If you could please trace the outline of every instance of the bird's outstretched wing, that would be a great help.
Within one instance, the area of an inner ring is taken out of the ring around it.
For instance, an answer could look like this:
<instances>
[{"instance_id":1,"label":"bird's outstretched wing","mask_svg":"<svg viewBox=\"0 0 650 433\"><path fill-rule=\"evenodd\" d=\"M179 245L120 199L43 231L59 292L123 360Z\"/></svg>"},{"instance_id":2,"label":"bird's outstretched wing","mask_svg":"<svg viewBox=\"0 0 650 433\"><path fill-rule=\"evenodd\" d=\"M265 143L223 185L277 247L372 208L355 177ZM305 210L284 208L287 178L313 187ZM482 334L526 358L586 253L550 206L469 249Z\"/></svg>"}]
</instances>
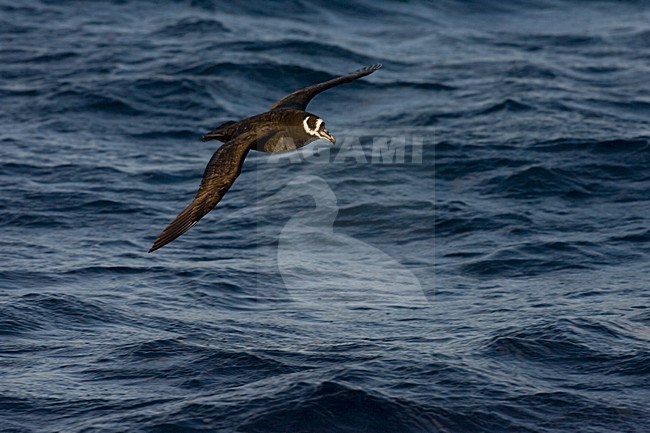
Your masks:
<instances>
[{"instance_id":1,"label":"bird's outstretched wing","mask_svg":"<svg viewBox=\"0 0 650 433\"><path fill-rule=\"evenodd\" d=\"M284 109L290 109L305 110L310 101L318 94L333 87L356 80L357 79L368 75L381 68L382 64L376 64L333 79L314 85L298 90L286 96L275 103L269 110Z\"/></svg>"},{"instance_id":2,"label":"bird's outstretched wing","mask_svg":"<svg viewBox=\"0 0 650 433\"><path fill-rule=\"evenodd\" d=\"M153 252L171 242L187 231L216 206L239 175L245 158L251 148L259 142L266 139L276 132L263 129L240 135L221 146L213 155L207 165L198 191L192 202L158 235L149 252Z\"/></svg>"}]
</instances>

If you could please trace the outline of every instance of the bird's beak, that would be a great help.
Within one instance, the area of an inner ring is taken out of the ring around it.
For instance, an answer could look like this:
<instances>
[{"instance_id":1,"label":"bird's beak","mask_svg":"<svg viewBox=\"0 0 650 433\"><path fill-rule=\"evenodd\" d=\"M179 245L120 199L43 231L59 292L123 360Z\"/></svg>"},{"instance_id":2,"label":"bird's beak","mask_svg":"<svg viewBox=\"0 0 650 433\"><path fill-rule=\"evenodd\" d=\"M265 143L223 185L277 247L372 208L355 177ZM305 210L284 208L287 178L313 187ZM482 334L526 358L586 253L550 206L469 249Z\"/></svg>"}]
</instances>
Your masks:
<instances>
[{"instance_id":1,"label":"bird's beak","mask_svg":"<svg viewBox=\"0 0 650 433\"><path fill-rule=\"evenodd\" d=\"M336 139L331 135L328 132L324 131L322 133L323 138L327 139L329 141L334 145L336 144Z\"/></svg>"}]
</instances>

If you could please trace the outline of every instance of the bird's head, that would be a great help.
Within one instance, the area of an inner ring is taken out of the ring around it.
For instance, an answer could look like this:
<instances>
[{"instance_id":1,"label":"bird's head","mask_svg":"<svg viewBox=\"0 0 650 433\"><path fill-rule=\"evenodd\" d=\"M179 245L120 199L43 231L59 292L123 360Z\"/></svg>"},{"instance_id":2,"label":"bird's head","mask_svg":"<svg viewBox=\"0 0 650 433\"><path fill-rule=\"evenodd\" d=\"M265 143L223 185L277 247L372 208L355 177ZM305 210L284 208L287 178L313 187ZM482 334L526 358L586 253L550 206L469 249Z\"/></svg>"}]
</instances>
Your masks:
<instances>
[{"instance_id":1,"label":"bird's head","mask_svg":"<svg viewBox=\"0 0 650 433\"><path fill-rule=\"evenodd\" d=\"M302 124L305 132L308 134L317 138L322 138L329 141L333 144L337 143L335 139L327 130L324 121L320 118L316 116L312 115L308 115L303 119Z\"/></svg>"}]
</instances>

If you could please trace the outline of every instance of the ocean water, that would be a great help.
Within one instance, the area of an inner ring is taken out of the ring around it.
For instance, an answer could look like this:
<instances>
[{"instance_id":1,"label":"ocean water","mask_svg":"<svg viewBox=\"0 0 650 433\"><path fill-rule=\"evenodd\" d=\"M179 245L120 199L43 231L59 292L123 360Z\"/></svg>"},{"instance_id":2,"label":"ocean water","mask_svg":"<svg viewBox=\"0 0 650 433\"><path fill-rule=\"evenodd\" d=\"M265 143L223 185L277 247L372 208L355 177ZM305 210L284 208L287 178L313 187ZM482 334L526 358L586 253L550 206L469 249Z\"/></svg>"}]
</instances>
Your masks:
<instances>
[{"instance_id":1,"label":"ocean water","mask_svg":"<svg viewBox=\"0 0 650 433\"><path fill-rule=\"evenodd\" d=\"M650 265L650 8L645 2L517 1L509 2L288 0L273 2L172 1L44 1L0 2L0 432L52 432L650 432ZM375 63L385 65L373 75L319 95L308 108L323 118L338 142L334 149L319 141L291 155L250 154L237 181L216 209L185 235L153 254L146 253L155 237L193 197L203 170L218 143L202 143L199 136L222 122L257 114L290 91Z\"/></svg>"}]
</instances>

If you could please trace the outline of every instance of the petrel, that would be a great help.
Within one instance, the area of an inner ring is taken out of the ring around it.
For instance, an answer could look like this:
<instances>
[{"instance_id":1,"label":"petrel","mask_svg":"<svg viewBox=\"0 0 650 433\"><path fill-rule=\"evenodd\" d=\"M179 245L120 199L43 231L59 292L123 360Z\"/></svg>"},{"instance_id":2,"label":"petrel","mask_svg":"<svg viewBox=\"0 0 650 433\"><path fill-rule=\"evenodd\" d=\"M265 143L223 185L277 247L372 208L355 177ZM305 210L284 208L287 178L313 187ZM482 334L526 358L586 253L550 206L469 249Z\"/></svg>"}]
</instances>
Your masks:
<instances>
[{"instance_id":1,"label":"petrel","mask_svg":"<svg viewBox=\"0 0 650 433\"><path fill-rule=\"evenodd\" d=\"M335 138L325 129L325 122L319 116L305 111L310 101L321 92L368 75L380 68L382 64L376 64L336 78L298 90L280 99L266 112L238 121L229 121L202 136L203 141L216 140L224 143L212 156L206 167L197 193L192 201L156 238L149 252L153 252L171 242L187 231L216 206L240 174L244 159L251 149L266 152L285 152L297 149L321 138L335 144Z\"/></svg>"}]
</instances>

